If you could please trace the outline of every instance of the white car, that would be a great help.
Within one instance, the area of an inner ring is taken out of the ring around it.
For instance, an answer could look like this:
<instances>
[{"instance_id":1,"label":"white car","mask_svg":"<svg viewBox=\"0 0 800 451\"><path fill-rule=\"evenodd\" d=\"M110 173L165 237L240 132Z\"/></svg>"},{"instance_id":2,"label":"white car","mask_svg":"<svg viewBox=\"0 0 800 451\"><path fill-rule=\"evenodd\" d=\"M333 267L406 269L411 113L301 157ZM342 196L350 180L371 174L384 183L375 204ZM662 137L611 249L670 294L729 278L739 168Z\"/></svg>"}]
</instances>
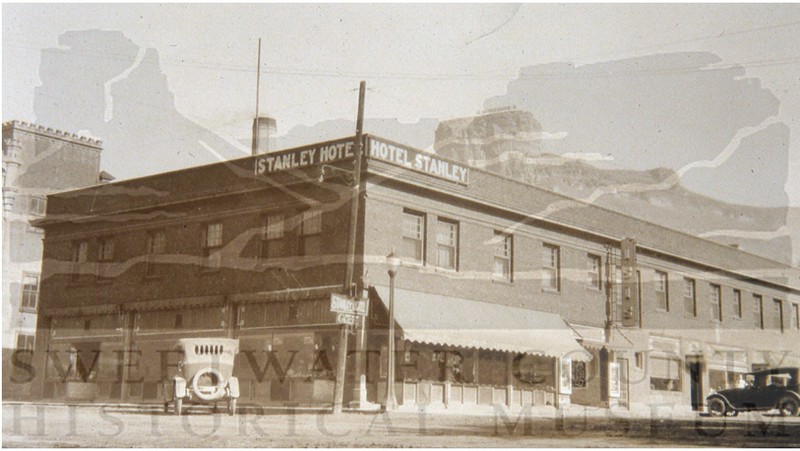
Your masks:
<instances>
[{"instance_id":1,"label":"white car","mask_svg":"<svg viewBox=\"0 0 800 451\"><path fill-rule=\"evenodd\" d=\"M236 411L237 400L239 396L239 388L238 379L232 375L235 355L239 352L239 340L223 338L188 338L178 340L176 347L183 351L183 357L178 366L178 374L171 380L171 387L165 387L164 393L168 396L164 404L165 412L169 412L169 405L172 404L174 415L181 415L184 402L212 404L216 407L216 403L226 400L229 414L234 415Z\"/></svg>"}]
</instances>

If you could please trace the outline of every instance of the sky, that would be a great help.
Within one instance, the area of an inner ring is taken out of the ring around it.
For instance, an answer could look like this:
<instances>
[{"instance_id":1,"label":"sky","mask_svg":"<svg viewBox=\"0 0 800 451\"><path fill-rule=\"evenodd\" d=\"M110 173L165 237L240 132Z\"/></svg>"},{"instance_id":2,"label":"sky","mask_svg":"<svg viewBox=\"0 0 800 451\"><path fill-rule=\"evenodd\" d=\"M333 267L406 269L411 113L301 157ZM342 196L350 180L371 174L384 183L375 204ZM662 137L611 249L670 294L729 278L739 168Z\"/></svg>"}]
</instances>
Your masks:
<instances>
[{"instance_id":1,"label":"sky","mask_svg":"<svg viewBox=\"0 0 800 451\"><path fill-rule=\"evenodd\" d=\"M718 57L711 67L739 67L778 100L777 111L769 124L751 123L751 127L783 124L788 130L788 156L784 190L790 206L800 206L800 6L791 4L766 5L590 4L545 5L445 4L193 4L135 4L118 5L98 4L3 4L3 121L14 119L36 122L35 91L44 84L40 70L43 50L63 48L58 38L68 31L97 30L120 31L138 47L141 59L147 49L155 49L176 110L246 153L246 147L236 144L248 137L255 106L257 39L262 38L261 112L277 118L279 136L300 125L311 126L325 120L355 117L358 81L368 82L366 117L391 118L410 124L425 118L447 119L473 115L487 107L487 100L506 96L523 67L569 62L578 67L642 56L681 52L707 52ZM87 57L111 60L119 57L112 48ZM707 120L714 122L714 112L733 106L717 101ZM153 107L150 113L156 121L164 107ZM542 124L545 133L565 133Z\"/></svg>"}]
</instances>

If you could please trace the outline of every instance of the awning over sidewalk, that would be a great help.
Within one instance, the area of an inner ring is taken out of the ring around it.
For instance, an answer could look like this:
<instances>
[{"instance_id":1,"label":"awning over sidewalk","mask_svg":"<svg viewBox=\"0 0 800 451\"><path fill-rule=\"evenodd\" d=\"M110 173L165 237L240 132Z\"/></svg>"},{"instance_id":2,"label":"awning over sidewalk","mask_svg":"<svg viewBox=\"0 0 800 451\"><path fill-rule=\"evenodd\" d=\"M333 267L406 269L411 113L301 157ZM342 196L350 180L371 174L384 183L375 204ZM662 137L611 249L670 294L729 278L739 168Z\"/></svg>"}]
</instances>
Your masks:
<instances>
[{"instance_id":1,"label":"awning over sidewalk","mask_svg":"<svg viewBox=\"0 0 800 451\"><path fill-rule=\"evenodd\" d=\"M582 346L587 349L592 349L599 350L604 348L612 350L632 350L633 344L622 332L618 327L614 327L611 334L610 340L606 343L605 330L603 327L589 326L575 324L568 322L569 326L575 331Z\"/></svg>"},{"instance_id":2,"label":"awning over sidewalk","mask_svg":"<svg viewBox=\"0 0 800 451\"><path fill-rule=\"evenodd\" d=\"M571 330L558 314L446 296L395 289L395 321L400 328L404 339L412 342L482 349L568 358L579 361L591 361L591 355L578 344ZM388 310L389 306L389 287L375 286L374 290Z\"/></svg>"}]
</instances>

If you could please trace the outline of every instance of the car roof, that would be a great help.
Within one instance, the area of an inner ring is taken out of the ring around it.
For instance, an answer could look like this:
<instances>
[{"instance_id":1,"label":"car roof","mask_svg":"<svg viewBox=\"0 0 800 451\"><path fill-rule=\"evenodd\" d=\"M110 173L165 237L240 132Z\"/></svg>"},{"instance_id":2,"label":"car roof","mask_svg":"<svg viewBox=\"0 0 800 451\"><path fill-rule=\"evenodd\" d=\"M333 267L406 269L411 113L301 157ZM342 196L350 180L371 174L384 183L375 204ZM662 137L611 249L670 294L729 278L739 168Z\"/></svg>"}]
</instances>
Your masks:
<instances>
[{"instance_id":1,"label":"car roof","mask_svg":"<svg viewBox=\"0 0 800 451\"><path fill-rule=\"evenodd\" d=\"M796 367L781 367L775 368L754 371L747 374L760 375L780 374L785 373L797 373L800 369L800 368Z\"/></svg>"}]
</instances>

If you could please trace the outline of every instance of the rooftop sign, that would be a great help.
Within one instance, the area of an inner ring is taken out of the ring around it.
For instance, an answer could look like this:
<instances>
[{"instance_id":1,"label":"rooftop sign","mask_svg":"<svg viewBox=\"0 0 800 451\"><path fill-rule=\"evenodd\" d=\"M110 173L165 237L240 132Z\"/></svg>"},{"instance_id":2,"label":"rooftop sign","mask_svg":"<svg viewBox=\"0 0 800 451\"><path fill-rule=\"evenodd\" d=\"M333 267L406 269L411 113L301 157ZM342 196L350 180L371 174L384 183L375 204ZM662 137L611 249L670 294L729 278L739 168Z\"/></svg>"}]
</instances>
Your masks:
<instances>
[{"instance_id":1,"label":"rooftop sign","mask_svg":"<svg viewBox=\"0 0 800 451\"><path fill-rule=\"evenodd\" d=\"M453 182L468 185L469 167L439 158L435 155L426 153L419 150L386 141L370 136L368 140L368 157L380 160L402 167Z\"/></svg>"},{"instance_id":2,"label":"rooftop sign","mask_svg":"<svg viewBox=\"0 0 800 451\"><path fill-rule=\"evenodd\" d=\"M354 154L353 150L354 144L353 138L339 140L271 153L256 156L254 160L254 175L262 175L292 169L300 168L352 158Z\"/></svg>"}]
</instances>

